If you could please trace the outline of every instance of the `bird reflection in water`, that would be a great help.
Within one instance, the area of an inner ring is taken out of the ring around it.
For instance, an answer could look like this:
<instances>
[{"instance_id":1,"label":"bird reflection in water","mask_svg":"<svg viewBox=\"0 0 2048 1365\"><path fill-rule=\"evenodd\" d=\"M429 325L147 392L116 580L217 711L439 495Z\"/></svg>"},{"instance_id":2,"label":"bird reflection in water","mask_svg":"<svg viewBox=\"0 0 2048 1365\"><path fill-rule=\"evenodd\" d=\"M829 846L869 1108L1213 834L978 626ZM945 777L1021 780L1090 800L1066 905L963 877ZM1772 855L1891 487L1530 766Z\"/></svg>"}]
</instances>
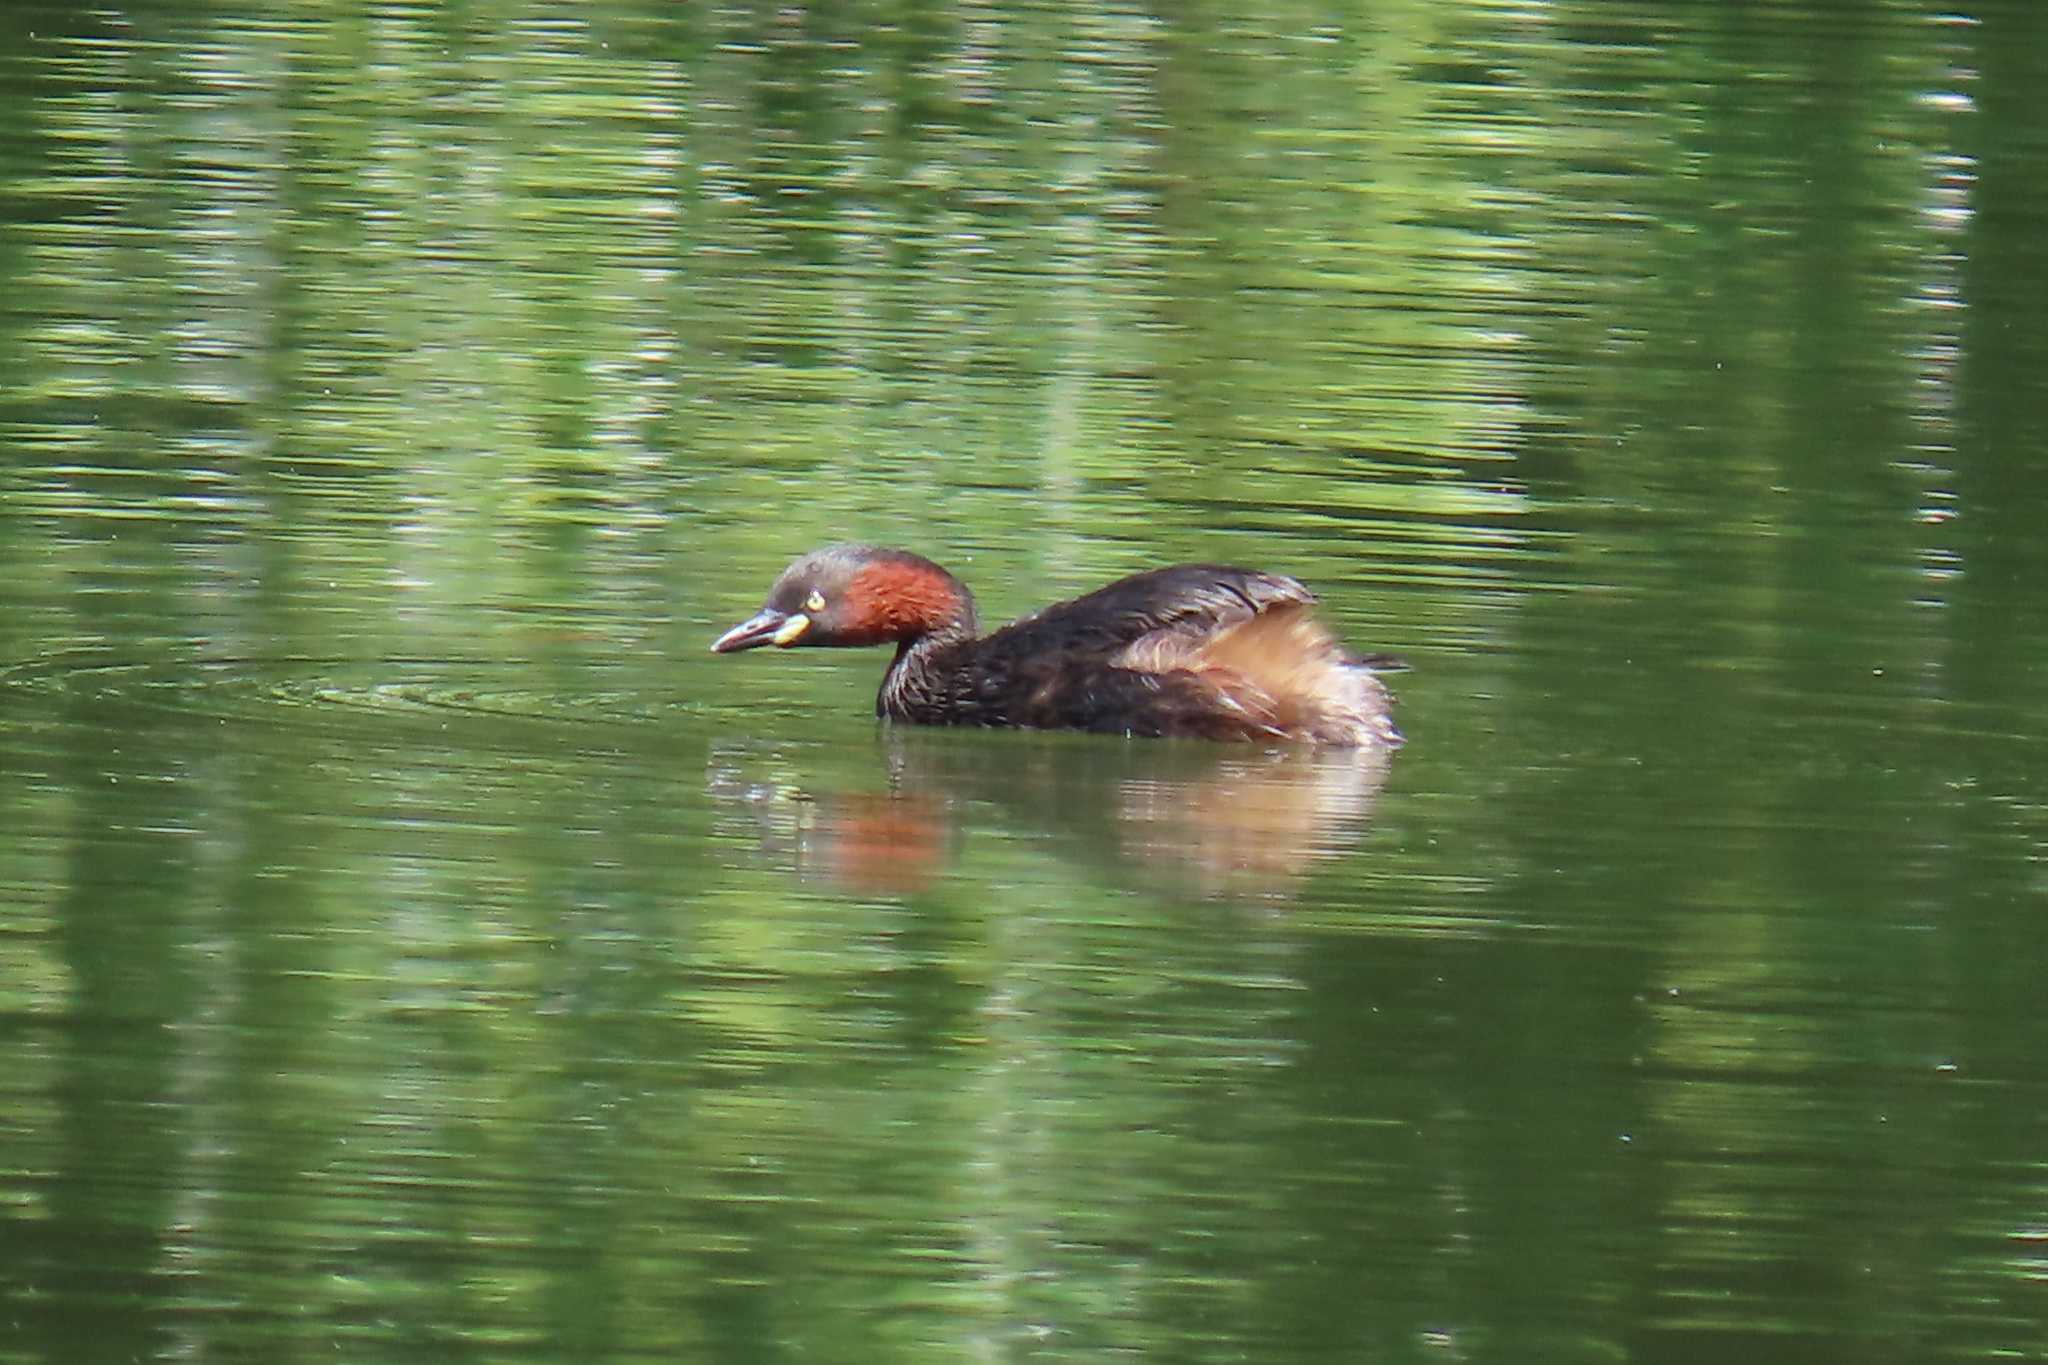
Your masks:
<instances>
[{"instance_id":1,"label":"bird reflection in water","mask_svg":"<svg viewBox=\"0 0 2048 1365\"><path fill-rule=\"evenodd\" d=\"M713 754L710 793L734 821L728 834L751 830L758 858L850 894L911 895L934 884L953 863L963 828L995 826L1042 838L1051 854L1100 869L1113 881L1170 894L1285 899L1314 865L1353 846L1366 829L1389 767L1385 749L1348 750L1295 745L1256 749L1191 742L1108 742L1092 737L891 728L879 740L874 785L825 786L816 772L800 779L788 754L735 744Z\"/></svg>"}]
</instances>

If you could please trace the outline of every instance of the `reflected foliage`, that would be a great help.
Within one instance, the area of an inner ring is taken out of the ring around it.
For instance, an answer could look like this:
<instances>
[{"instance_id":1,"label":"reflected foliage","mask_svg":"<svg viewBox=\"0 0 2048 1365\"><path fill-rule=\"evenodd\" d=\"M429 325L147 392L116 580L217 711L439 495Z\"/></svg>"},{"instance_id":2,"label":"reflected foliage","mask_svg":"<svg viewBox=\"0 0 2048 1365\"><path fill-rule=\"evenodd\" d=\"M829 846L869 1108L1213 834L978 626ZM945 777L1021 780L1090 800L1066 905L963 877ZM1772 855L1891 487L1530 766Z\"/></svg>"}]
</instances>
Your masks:
<instances>
[{"instance_id":1,"label":"reflected foliage","mask_svg":"<svg viewBox=\"0 0 2048 1365\"><path fill-rule=\"evenodd\" d=\"M9 1360L512 1356L863 1359L1918 1359L2039 1352L2044 1251L2044 602L2048 9L2032 3L1612 3L754 4L12 4L0 16L0 375L0 1355ZM1175 559L1238 561L1310 582L1343 639L1411 658L1393 771L1019 736L876 734L872 658L778 658L735 675L703 648L797 549L851 536L928 551L974 580L992 619Z\"/></svg>"}]
</instances>

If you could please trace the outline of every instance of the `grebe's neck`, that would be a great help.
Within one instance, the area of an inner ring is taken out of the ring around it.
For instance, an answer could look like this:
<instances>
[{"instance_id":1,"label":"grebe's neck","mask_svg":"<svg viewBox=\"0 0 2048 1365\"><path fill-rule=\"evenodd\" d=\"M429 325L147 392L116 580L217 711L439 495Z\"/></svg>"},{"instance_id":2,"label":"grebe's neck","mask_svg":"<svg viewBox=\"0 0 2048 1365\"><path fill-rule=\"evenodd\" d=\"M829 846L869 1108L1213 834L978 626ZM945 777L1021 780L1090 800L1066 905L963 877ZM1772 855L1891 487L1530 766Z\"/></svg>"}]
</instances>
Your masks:
<instances>
[{"instance_id":1,"label":"grebe's neck","mask_svg":"<svg viewBox=\"0 0 2048 1365\"><path fill-rule=\"evenodd\" d=\"M940 656L976 639L971 602L968 617L916 636L901 639L881 683L876 702L876 715L896 719L911 719L945 703L947 670Z\"/></svg>"},{"instance_id":2,"label":"grebe's neck","mask_svg":"<svg viewBox=\"0 0 2048 1365\"><path fill-rule=\"evenodd\" d=\"M863 559L843 589L848 617L835 642L853 644L896 642L900 648L926 640L950 641L974 636L979 626L974 596L958 578L934 562L907 552L861 548Z\"/></svg>"}]
</instances>

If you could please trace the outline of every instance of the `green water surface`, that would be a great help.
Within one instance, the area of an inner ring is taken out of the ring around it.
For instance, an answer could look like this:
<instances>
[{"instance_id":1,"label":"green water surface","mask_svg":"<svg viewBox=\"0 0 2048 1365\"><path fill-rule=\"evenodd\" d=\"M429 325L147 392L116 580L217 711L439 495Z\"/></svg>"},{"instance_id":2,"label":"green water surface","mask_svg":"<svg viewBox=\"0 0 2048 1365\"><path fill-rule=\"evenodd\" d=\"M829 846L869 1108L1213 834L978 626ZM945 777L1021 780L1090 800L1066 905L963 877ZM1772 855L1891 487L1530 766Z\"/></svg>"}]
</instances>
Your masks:
<instances>
[{"instance_id":1,"label":"green water surface","mask_svg":"<svg viewBox=\"0 0 2048 1365\"><path fill-rule=\"evenodd\" d=\"M221 3L8 4L0 20L0 1021L0 1362L251 1361L1911 1362L2048 1357L2048 5L1907 0L1381 0L1377 3ZM1155 564L1215 559L1297 574L1353 646L1405 655L1397 757L880 727L870 714L880 652L707 653L797 552L847 537L911 546L965 577L994 621Z\"/></svg>"}]
</instances>

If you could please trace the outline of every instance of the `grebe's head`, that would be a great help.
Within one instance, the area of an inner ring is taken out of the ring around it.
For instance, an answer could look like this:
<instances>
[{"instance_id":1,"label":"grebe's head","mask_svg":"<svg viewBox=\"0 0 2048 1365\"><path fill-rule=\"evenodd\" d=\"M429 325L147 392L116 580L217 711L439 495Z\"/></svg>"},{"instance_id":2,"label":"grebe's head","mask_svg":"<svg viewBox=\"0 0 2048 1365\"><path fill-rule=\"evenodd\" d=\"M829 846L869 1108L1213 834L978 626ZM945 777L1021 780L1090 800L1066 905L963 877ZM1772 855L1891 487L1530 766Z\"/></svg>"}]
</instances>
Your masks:
<instances>
[{"instance_id":1,"label":"grebe's head","mask_svg":"<svg viewBox=\"0 0 2048 1365\"><path fill-rule=\"evenodd\" d=\"M777 578L760 612L721 635L712 645L713 652L724 653L766 646L859 646L914 640L936 633L972 634L978 626L972 593L949 572L923 557L900 550L862 545L833 545L798 558Z\"/></svg>"}]
</instances>

